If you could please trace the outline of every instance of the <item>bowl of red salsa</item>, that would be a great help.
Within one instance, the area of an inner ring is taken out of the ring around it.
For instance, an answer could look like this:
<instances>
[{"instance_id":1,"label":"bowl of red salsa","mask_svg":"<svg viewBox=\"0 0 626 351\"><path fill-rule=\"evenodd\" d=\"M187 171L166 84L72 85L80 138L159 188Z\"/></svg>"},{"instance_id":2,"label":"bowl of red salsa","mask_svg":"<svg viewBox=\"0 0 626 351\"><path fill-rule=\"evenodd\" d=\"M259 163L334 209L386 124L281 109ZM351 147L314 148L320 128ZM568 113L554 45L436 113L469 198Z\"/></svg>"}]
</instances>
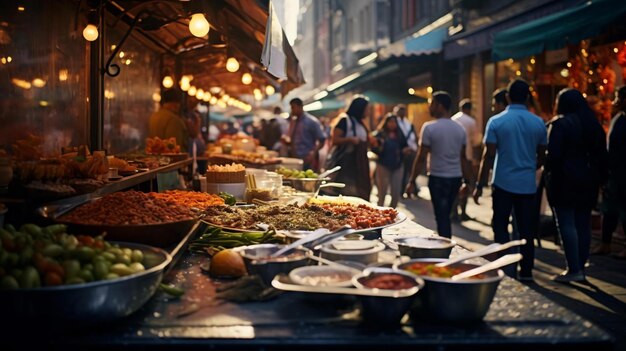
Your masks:
<instances>
[{"instance_id":1,"label":"bowl of red salsa","mask_svg":"<svg viewBox=\"0 0 626 351\"><path fill-rule=\"evenodd\" d=\"M418 277L408 272L396 270L389 268L368 268L362 273L354 277L352 281L354 286L358 289L363 289L371 292L371 296L359 296L361 316L363 323L371 327L382 329L392 329L396 328L400 325L403 318L411 306L417 294L424 285L424 281ZM392 294L379 295L380 291L393 292Z\"/></svg>"},{"instance_id":2,"label":"bowl of red salsa","mask_svg":"<svg viewBox=\"0 0 626 351\"><path fill-rule=\"evenodd\" d=\"M437 263L445 261L445 259L415 259L404 263L394 265L394 268L415 274L425 281L425 286L422 293L417 298L411 309L411 317L415 320L438 320L448 322L471 322L483 319L486 314L495 295L498 285L505 275L502 270L492 271L466 279L455 281L449 279L454 275L477 267L479 265L463 262L444 267L435 267Z\"/></svg>"}]
</instances>

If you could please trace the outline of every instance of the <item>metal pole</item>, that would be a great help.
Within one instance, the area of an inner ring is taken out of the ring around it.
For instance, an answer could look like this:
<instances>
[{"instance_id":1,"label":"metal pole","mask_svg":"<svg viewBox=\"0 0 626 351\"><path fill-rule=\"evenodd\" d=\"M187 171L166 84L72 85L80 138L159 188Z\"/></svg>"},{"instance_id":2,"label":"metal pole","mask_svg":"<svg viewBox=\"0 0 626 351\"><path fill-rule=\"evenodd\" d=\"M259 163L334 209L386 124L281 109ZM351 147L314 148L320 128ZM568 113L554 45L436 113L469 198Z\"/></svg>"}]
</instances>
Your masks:
<instances>
[{"instance_id":1,"label":"metal pole","mask_svg":"<svg viewBox=\"0 0 626 351\"><path fill-rule=\"evenodd\" d=\"M104 54L104 44L105 40L104 25L104 14L100 5L98 14L100 23L99 39L90 43L89 76L89 90L88 94L89 102L89 143L91 150L101 150L103 147L103 132L104 126L103 122L104 108L104 82L101 70Z\"/></svg>"}]
</instances>

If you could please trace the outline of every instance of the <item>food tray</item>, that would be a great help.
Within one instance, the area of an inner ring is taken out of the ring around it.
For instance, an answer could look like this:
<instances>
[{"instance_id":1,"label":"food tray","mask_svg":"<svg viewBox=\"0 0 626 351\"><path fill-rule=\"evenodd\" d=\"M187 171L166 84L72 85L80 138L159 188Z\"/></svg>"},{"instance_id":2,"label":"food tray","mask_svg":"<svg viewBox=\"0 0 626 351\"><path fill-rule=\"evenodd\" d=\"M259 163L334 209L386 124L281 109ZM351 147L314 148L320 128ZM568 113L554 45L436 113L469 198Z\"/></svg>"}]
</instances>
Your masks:
<instances>
[{"instance_id":1,"label":"food tray","mask_svg":"<svg viewBox=\"0 0 626 351\"><path fill-rule=\"evenodd\" d=\"M56 223L67 224L70 232L96 236L106 232L106 240L112 240L139 243L161 247L167 247L175 244L179 242L191 228L197 220L193 219L173 222L168 222L156 224L134 225L116 225L94 224L82 224L62 221L58 219L57 210L66 205L51 205L40 207L37 211L41 216Z\"/></svg>"},{"instance_id":2,"label":"food tray","mask_svg":"<svg viewBox=\"0 0 626 351\"><path fill-rule=\"evenodd\" d=\"M398 298L414 296L424 285L418 285L410 289L398 290L372 289L362 289L341 287L323 286L312 286L296 284L290 280L288 276L283 274L275 276L271 283L274 288L283 291L303 293L316 294L345 295L358 296L381 297Z\"/></svg>"}]
</instances>

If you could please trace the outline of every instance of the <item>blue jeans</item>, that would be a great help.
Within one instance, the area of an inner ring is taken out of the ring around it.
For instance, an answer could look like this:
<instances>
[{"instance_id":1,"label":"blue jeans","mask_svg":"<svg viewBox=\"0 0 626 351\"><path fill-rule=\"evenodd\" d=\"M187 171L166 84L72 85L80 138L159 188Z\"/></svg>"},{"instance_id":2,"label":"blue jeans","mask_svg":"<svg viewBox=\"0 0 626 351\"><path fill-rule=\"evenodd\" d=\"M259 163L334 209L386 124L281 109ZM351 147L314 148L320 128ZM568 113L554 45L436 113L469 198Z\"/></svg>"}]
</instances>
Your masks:
<instances>
[{"instance_id":1,"label":"blue jeans","mask_svg":"<svg viewBox=\"0 0 626 351\"><path fill-rule=\"evenodd\" d=\"M437 225L437 231L440 236L450 238L452 234L451 231L450 215L452 207L454 204L462 181L462 177L454 178L447 178L434 176L430 175L428 185L430 193Z\"/></svg>"},{"instance_id":2,"label":"blue jeans","mask_svg":"<svg viewBox=\"0 0 626 351\"><path fill-rule=\"evenodd\" d=\"M493 203L493 214L492 225L494 233L494 241L497 243L505 243L511 240L510 235L508 231L509 219L514 210L514 227L519 234L520 238L526 239L527 243L520 248L520 252L523 256L520 266L520 276L531 276L534 263L534 248L532 228L536 227L531 223L537 218L534 214L535 204L535 194L520 194L512 193L493 185L493 191L492 195ZM510 275L514 275L515 271L510 271L505 270ZM502 255L508 253L503 251Z\"/></svg>"},{"instance_id":3,"label":"blue jeans","mask_svg":"<svg viewBox=\"0 0 626 351\"><path fill-rule=\"evenodd\" d=\"M588 259L591 239L591 209L584 209L560 207L555 207L554 212L556 216L557 227L561 236L567 264L568 273L577 273L583 270L585 262Z\"/></svg>"}]
</instances>

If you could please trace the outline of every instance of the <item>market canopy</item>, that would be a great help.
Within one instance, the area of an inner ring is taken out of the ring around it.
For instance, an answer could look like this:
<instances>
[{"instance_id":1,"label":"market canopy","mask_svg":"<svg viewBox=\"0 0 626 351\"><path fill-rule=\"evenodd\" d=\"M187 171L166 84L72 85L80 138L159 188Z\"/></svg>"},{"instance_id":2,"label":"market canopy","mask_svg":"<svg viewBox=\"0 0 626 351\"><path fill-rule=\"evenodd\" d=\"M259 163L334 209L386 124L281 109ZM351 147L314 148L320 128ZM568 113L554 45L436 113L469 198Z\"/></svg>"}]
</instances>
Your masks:
<instances>
[{"instance_id":1,"label":"market canopy","mask_svg":"<svg viewBox=\"0 0 626 351\"><path fill-rule=\"evenodd\" d=\"M495 34L492 52L492 57L496 61L512 58L527 57L548 50L554 50L562 48L570 44L575 44L583 40L599 34L612 24L626 20L626 0L596 0L586 2L570 9L529 22Z\"/></svg>"},{"instance_id":2,"label":"market canopy","mask_svg":"<svg viewBox=\"0 0 626 351\"><path fill-rule=\"evenodd\" d=\"M382 89L373 89L365 91L361 94L365 96L369 99L371 103L390 104L411 104L426 103L428 99L414 95L410 94L406 91L402 91Z\"/></svg>"},{"instance_id":3,"label":"market canopy","mask_svg":"<svg viewBox=\"0 0 626 351\"><path fill-rule=\"evenodd\" d=\"M107 2L107 11L114 16L113 25L121 22L130 25L137 17L141 18L135 31L144 38L144 42L165 54L163 63L173 71L175 66L174 57L178 59L183 69L182 74L193 76L193 84L204 87L215 86L228 87L227 92L231 95L251 94L254 89L269 84L279 88L283 94L305 82L296 55L288 42L271 6L271 0L248 1L228 0L217 1L195 0L191 2L150 0L141 2L133 0L120 0L115 2ZM190 7L194 3L200 6L210 24L209 35L201 38L191 35L188 27ZM232 56L238 58L241 67L237 73L228 72L225 68L227 58ZM254 77L252 85L241 84L241 75L246 71Z\"/></svg>"}]
</instances>

